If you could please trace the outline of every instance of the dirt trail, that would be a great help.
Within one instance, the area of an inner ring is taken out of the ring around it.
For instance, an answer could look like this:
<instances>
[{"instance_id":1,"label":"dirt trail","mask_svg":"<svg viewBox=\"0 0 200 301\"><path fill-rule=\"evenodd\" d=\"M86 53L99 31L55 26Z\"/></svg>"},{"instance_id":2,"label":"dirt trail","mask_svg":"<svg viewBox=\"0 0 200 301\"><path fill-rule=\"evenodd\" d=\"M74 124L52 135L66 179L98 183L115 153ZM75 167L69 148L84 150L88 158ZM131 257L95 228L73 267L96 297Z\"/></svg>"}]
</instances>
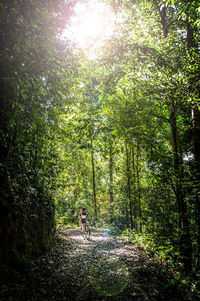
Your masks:
<instances>
[{"instance_id":1,"label":"dirt trail","mask_svg":"<svg viewBox=\"0 0 200 301\"><path fill-rule=\"evenodd\" d=\"M156 264L145 256L141 251L132 245L123 243L112 237L106 231L93 231L90 240L83 238L80 234L79 229L66 229L64 228L58 238L54 250L36 260L29 268L25 266L23 274L15 275L15 284L11 280L10 285L4 285L1 287L0 300L21 301L49 301L54 300L58 301L99 300L115 300L154 301L158 300L179 301L184 299L177 290L168 283L169 281Z\"/></svg>"}]
</instances>

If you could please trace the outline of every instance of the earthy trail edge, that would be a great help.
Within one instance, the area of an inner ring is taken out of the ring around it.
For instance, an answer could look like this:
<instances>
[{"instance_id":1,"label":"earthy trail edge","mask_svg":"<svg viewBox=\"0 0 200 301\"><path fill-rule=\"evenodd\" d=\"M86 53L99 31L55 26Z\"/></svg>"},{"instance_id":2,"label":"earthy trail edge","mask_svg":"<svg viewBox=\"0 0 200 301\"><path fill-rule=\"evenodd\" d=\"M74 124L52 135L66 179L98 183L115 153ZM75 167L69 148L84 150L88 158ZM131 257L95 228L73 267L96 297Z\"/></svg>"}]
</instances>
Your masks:
<instances>
[{"instance_id":1,"label":"earthy trail edge","mask_svg":"<svg viewBox=\"0 0 200 301\"><path fill-rule=\"evenodd\" d=\"M1 285L0 300L32 301L61 300L59 301L72 300L134 300L138 301L147 300L149 301L160 300L178 301L185 300L183 294L170 284L170 282L156 263L151 260L142 252L137 248L130 244L126 244L112 237L106 231L92 231L92 235L90 240L83 238L80 234L79 229L71 229L63 228L57 239L55 249L45 255L39 258L31 265L25 264L19 266L19 271L12 275L10 283Z\"/></svg>"}]
</instances>

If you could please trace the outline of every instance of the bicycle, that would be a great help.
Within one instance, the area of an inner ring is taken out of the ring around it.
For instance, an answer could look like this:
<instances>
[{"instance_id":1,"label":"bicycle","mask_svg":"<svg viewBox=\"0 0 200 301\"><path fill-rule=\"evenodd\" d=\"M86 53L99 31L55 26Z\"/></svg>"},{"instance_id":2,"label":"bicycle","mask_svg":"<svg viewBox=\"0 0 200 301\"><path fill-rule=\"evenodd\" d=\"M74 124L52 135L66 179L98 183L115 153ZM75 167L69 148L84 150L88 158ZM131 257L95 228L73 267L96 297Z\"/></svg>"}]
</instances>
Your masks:
<instances>
[{"instance_id":1,"label":"bicycle","mask_svg":"<svg viewBox=\"0 0 200 301\"><path fill-rule=\"evenodd\" d=\"M91 232L89 225L87 224L85 220L82 221L81 232L82 236L88 239L90 238Z\"/></svg>"}]
</instances>

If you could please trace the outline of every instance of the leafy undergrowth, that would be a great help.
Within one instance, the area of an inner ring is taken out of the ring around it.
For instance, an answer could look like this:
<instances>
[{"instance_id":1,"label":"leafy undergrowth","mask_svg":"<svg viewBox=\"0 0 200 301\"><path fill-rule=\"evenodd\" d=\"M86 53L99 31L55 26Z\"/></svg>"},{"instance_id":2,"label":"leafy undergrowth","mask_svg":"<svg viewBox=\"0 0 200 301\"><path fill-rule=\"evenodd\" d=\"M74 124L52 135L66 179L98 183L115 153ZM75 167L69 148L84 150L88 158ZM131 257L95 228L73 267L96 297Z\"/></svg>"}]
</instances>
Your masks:
<instances>
[{"instance_id":1,"label":"leafy undergrowth","mask_svg":"<svg viewBox=\"0 0 200 301\"><path fill-rule=\"evenodd\" d=\"M149 256L156 261L163 267L163 271L169 276L171 280L170 279L171 284L175 285L187 292L188 299L196 300L200 300L200 284L199 286L200 278L200 272L192 273L188 276L183 274L183 268L180 262L180 254L177 250L168 239L164 244L155 242L154 238L151 234L139 233L135 233L132 229L127 229L118 236L122 241L134 244L135 246L139 248L143 251Z\"/></svg>"},{"instance_id":2,"label":"leafy undergrowth","mask_svg":"<svg viewBox=\"0 0 200 301\"><path fill-rule=\"evenodd\" d=\"M20 261L7 271L3 278L0 290L0 300L5 301L37 301L56 300L60 301L75 300L133 300L138 301L149 300L147 301L166 300L175 301L190 300L183 288L177 287L177 283L172 281L173 276L163 271L161 266L151 259L146 256L146 254L132 244L125 243L110 236L108 232L104 230L98 231L93 229L90 241L84 238L80 235L79 229L73 229L63 228L57 237L55 246L53 250L45 255L38 258L31 262L24 260Z\"/></svg>"}]
</instances>

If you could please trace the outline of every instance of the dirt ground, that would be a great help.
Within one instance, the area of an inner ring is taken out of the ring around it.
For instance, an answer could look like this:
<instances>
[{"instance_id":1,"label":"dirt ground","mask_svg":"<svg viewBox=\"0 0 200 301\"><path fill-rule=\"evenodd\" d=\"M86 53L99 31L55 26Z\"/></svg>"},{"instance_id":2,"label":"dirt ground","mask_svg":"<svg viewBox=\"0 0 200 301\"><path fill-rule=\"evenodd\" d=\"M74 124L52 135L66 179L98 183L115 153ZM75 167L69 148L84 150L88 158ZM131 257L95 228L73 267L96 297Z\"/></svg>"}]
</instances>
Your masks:
<instances>
[{"instance_id":1,"label":"dirt ground","mask_svg":"<svg viewBox=\"0 0 200 301\"><path fill-rule=\"evenodd\" d=\"M93 230L89 240L81 236L79 229L71 229L63 228L56 240L56 244L53 250L31 263L20 264L18 269L16 265L10 276L10 281L1 285L0 300L5 301L54 301L103 300L118 300L127 301L131 300L140 301L152 301L156 300L177 301L187 300L183 293L174 285L170 278L156 262L149 258L140 250L133 245L124 243L111 236L104 230L101 231Z\"/></svg>"}]
</instances>

